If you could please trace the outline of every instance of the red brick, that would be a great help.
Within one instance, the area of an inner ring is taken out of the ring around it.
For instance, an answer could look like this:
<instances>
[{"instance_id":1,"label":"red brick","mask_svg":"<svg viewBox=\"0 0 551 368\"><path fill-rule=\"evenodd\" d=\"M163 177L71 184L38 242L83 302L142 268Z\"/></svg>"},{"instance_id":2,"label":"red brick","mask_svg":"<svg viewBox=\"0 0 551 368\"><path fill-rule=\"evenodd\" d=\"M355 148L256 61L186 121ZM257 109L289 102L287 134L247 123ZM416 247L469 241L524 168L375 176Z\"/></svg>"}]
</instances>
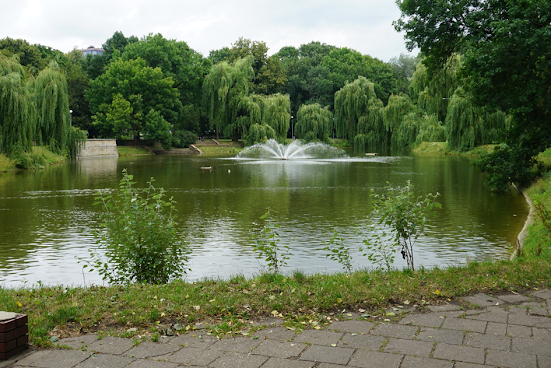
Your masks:
<instances>
[{"instance_id":1,"label":"red brick","mask_svg":"<svg viewBox=\"0 0 551 368\"><path fill-rule=\"evenodd\" d=\"M9 341L15 339L28 333L28 326L24 325L7 332L0 333L0 343Z\"/></svg>"},{"instance_id":2,"label":"red brick","mask_svg":"<svg viewBox=\"0 0 551 368\"><path fill-rule=\"evenodd\" d=\"M18 340L14 339L9 341L8 342L0 343L0 352L7 352L16 348L17 346L17 341Z\"/></svg>"},{"instance_id":3,"label":"red brick","mask_svg":"<svg viewBox=\"0 0 551 368\"><path fill-rule=\"evenodd\" d=\"M16 339L17 344L16 342L17 347L22 347L20 346L27 345L28 343L28 335L24 335L19 337Z\"/></svg>"},{"instance_id":4,"label":"red brick","mask_svg":"<svg viewBox=\"0 0 551 368\"><path fill-rule=\"evenodd\" d=\"M4 360L8 359L13 356L16 355L25 350L28 348L28 345L24 345L7 352L0 352L0 360Z\"/></svg>"}]
</instances>

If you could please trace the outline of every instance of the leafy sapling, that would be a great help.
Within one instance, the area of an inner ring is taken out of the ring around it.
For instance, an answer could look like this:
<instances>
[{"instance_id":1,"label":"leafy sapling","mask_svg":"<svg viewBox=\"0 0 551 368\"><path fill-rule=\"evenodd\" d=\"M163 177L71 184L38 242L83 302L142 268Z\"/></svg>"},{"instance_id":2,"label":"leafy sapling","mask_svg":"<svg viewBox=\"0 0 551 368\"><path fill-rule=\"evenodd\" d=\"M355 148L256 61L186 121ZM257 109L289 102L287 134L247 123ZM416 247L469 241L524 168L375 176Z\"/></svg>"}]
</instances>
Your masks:
<instances>
[{"instance_id":1,"label":"leafy sapling","mask_svg":"<svg viewBox=\"0 0 551 368\"><path fill-rule=\"evenodd\" d=\"M335 232L332 239L328 242L332 245L322 248L330 253L325 256L335 261L339 262L342 266L348 273L352 272L352 257L350 253L350 248L345 245L345 239L336 232Z\"/></svg>"},{"instance_id":2,"label":"leafy sapling","mask_svg":"<svg viewBox=\"0 0 551 368\"><path fill-rule=\"evenodd\" d=\"M277 229L280 226L272 220L270 216L270 209L266 213L259 218L264 221L264 225L254 237L256 240L254 247L255 252L258 254L258 258L264 259L267 263L269 270L274 273L279 273L280 269L286 265L288 260L292 254L288 245L282 247L278 244L280 238Z\"/></svg>"}]
</instances>

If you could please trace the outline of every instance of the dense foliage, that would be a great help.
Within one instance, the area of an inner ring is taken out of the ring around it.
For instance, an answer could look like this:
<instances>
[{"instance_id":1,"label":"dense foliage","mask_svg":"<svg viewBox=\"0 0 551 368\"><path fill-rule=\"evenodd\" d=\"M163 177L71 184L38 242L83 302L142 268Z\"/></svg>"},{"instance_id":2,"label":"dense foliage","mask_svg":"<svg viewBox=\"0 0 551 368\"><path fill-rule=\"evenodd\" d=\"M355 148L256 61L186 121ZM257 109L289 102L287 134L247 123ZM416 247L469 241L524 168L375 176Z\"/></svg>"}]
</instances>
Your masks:
<instances>
[{"instance_id":1,"label":"dense foliage","mask_svg":"<svg viewBox=\"0 0 551 368\"><path fill-rule=\"evenodd\" d=\"M0 153L11 155L24 152L30 152L33 143L47 146L53 151L59 153L74 153L78 145L83 139L83 134L70 129L69 105L67 84L65 76L56 62L52 61L34 76L29 73L27 68L19 63L17 55L7 57L0 54Z\"/></svg>"},{"instance_id":2,"label":"dense foliage","mask_svg":"<svg viewBox=\"0 0 551 368\"><path fill-rule=\"evenodd\" d=\"M403 14L395 24L397 30L406 32L407 44L410 50L418 46L426 57L425 62L431 74L440 69L454 53L462 53L464 57L461 73L466 76L465 87L476 105L504 111L512 116L512 123L504 136L506 147L502 147L483 160L479 167L490 173L489 181L497 188L504 188L509 182L524 183L531 179L536 155L551 145L551 131L548 126L550 117L551 93L549 88L551 79L551 2L544 0L527 1L499 0L456 0L436 3L428 0L400 0L398 4Z\"/></svg>"}]
</instances>

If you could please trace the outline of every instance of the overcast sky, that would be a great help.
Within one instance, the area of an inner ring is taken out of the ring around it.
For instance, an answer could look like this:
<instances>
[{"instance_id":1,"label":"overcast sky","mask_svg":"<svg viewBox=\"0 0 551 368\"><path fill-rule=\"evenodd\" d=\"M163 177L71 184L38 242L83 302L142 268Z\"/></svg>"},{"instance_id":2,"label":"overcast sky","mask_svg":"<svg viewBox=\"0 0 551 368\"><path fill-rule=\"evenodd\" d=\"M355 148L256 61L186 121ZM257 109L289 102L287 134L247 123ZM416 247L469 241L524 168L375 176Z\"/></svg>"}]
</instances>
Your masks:
<instances>
[{"instance_id":1,"label":"overcast sky","mask_svg":"<svg viewBox=\"0 0 551 368\"><path fill-rule=\"evenodd\" d=\"M160 33L166 38L184 41L193 49L207 56L210 50L228 47L240 37L266 42L270 54L277 52L283 46L298 46L313 41L317 41L340 47L348 47L385 61L407 52L402 34L396 33L391 22L399 18L400 13L394 0L269 0L205 0L201 1L149 0L4 0L0 17L0 38L22 38L32 44L37 43L67 52L75 48L85 48L91 45L99 47L118 30L126 36L134 35L140 38L150 33Z\"/></svg>"}]
</instances>

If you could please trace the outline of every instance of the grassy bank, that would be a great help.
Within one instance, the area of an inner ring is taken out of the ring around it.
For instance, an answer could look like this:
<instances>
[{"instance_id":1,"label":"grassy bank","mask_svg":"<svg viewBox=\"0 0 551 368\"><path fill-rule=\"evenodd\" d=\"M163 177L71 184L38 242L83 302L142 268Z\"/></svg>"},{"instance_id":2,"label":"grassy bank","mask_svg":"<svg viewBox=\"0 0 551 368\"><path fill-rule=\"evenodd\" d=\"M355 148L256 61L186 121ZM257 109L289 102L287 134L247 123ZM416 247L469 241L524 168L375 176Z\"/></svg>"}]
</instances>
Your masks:
<instances>
[{"instance_id":1,"label":"grassy bank","mask_svg":"<svg viewBox=\"0 0 551 368\"><path fill-rule=\"evenodd\" d=\"M0 154L0 172L5 172L10 171L15 169L16 165L15 161L14 160L9 158L3 154Z\"/></svg>"},{"instance_id":2,"label":"grassy bank","mask_svg":"<svg viewBox=\"0 0 551 368\"><path fill-rule=\"evenodd\" d=\"M117 149L119 156L124 156L143 155L153 155L153 153L143 147L120 146L119 146L117 146Z\"/></svg>"},{"instance_id":3,"label":"grassy bank","mask_svg":"<svg viewBox=\"0 0 551 368\"><path fill-rule=\"evenodd\" d=\"M397 270L387 273L370 270L361 270L351 273L307 275L297 270L283 275L263 274L249 278L237 276L224 280L205 280L198 282L177 281L159 286L143 285L77 288L60 286L52 287L33 285L18 289L0 288L0 310L28 313L31 343L43 347L51 346L50 336L60 337L94 332L154 340L168 328L176 325L189 332L200 326L207 333L222 336L250 331L252 320L268 317L281 319L289 329L319 328L340 317L341 313L358 312L364 319L376 321L396 318L402 309L416 305L421 309L428 304L459 303L459 296L481 292L493 294L551 287L551 244L549 232L537 217L536 222L530 228L523 252L514 260L475 262L459 266L442 265L442 268L422 269L412 272L408 270ZM527 189L530 196L551 208L551 174Z\"/></svg>"},{"instance_id":4,"label":"grassy bank","mask_svg":"<svg viewBox=\"0 0 551 368\"><path fill-rule=\"evenodd\" d=\"M49 165L61 163L67 161L66 155L56 154L44 147L38 146L33 146L31 152L16 152L12 157L8 157L3 154L0 154L0 172L5 172L20 169L38 169L43 168Z\"/></svg>"},{"instance_id":5,"label":"grassy bank","mask_svg":"<svg viewBox=\"0 0 551 368\"><path fill-rule=\"evenodd\" d=\"M484 145L475 147L473 150L462 152L458 151L450 150L446 142L422 142L422 143L413 148L412 147L412 152L418 154L434 154L455 155L478 156L484 153L488 153L492 151L495 145Z\"/></svg>"}]
</instances>

